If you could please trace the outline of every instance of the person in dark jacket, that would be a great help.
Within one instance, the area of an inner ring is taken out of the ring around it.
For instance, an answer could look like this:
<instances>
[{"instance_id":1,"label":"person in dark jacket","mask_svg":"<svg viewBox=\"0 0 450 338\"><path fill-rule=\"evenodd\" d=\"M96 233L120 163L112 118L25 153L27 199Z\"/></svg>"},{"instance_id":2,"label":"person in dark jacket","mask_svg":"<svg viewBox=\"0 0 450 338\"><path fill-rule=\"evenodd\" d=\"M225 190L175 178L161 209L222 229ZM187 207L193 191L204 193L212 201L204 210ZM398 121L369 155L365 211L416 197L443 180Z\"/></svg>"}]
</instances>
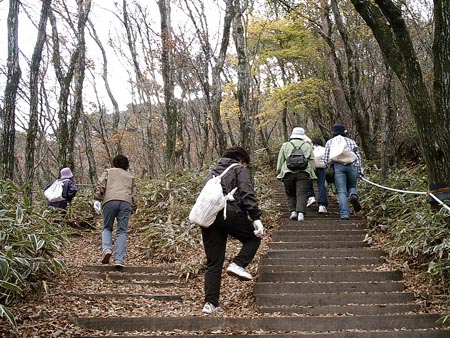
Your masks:
<instances>
[{"instance_id":1,"label":"person in dark jacket","mask_svg":"<svg viewBox=\"0 0 450 338\"><path fill-rule=\"evenodd\" d=\"M65 199L57 202L51 202L46 200L48 206L51 207L56 208L58 213L64 217L66 213L67 206L72 200L75 196L78 190L74 181L73 180L73 174L70 168L66 167L61 169L60 174L60 180L64 182L63 189L62 197ZM45 187L44 191L51 186L53 182ZM58 219L55 223L60 223Z\"/></svg>"},{"instance_id":2,"label":"person in dark jacket","mask_svg":"<svg viewBox=\"0 0 450 338\"><path fill-rule=\"evenodd\" d=\"M233 258L226 271L230 275L248 281L254 278L246 268L252 261L259 247L264 230L260 219L262 212L258 207L249 171L247 167L250 161L248 153L241 147L235 146L227 149L208 175L206 181L213 176L218 176L230 165L236 163L241 164L232 168L221 179L224 194L229 193L234 187L238 188L234 195L234 201L227 201L226 216L223 210L218 213L216 219L210 227L201 229L204 248L207 260L204 284L205 302L202 312L207 313L214 313L219 311L219 300L222 268L224 264L227 239L228 234L242 243L241 251Z\"/></svg>"}]
</instances>

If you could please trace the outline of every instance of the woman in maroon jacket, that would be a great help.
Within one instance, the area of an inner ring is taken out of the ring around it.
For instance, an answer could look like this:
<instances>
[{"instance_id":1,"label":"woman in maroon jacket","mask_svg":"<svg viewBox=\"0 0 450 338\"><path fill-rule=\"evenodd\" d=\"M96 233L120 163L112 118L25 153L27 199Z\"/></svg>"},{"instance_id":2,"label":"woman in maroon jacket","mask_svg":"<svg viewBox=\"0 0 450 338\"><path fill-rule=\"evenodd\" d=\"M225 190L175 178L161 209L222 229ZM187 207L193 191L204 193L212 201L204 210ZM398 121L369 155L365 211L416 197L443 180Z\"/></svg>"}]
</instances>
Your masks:
<instances>
[{"instance_id":1,"label":"woman in maroon jacket","mask_svg":"<svg viewBox=\"0 0 450 338\"><path fill-rule=\"evenodd\" d=\"M259 247L264 230L260 218L262 213L257 204L249 171L246 166L251 162L248 154L243 148L235 146L226 150L222 157L212 169L208 175L207 180L213 176L218 176L230 165L236 163L241 164L232 168L222 177L221 182L224 194L229 193L234 187L238 188L234 195L234 201L228 201L225 220L224 210L219 212L213 224L207 228L201 228L203 244L207 259L204 286L205 296L204 313L214 313L219 311L219 300L222 268L224 262L228 234L242 242L242 248L227 268L227 273L242 280L250 280L254 278L246 268L252 261Z\"/></svg>"}]
</instances>

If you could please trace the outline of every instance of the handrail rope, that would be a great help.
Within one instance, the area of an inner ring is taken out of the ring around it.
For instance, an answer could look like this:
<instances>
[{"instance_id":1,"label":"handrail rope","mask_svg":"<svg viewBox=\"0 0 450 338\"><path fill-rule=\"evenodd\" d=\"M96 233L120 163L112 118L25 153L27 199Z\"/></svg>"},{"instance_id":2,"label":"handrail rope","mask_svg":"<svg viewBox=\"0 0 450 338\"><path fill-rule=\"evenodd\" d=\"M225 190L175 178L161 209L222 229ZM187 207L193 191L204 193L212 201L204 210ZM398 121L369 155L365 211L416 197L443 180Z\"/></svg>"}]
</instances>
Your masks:
<instances>
[{"instance_id":1,"label":"handrail rope","mask_svg":"<svg viewBox=\"0 0 450 338\"><path fill-rule=\"evenodd\" d=\"M362 180L370 184L378 187L384 189L396 192L403 193L413 194L422 195L428 195L433 198L436 202L445 208L449 211L450 211L450 207L447 205L442 201L436 197L433 193L429 192L409 191L397 189L392 188L380 185L369 180L364 177L361 177Z\"/></svg>"}]
</instances>

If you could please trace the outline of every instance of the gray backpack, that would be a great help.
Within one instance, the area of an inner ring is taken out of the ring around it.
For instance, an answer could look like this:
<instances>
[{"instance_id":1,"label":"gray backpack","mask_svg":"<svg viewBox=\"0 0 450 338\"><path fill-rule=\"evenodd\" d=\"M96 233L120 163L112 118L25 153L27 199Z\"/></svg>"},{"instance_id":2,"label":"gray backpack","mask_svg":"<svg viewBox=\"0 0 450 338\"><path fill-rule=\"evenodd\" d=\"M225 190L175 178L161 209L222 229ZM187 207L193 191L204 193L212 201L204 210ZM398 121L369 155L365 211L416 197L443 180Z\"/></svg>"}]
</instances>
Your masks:
<instances>
[{"instance_id":1,"label":"gray backpack","mask_svg":"<svg viewBox=\"0 0 450 338\"><path fill-rule=\"evenodd\" d=\"M294 171L304 170L306 169L308 165L308 161L303 152L301 149L305 143L304 141L300 147L296 147L291 141L290 143L292 144L293 148L290 155L289 156L286 160L287 168Z\"/></svg>"}]
</instances>

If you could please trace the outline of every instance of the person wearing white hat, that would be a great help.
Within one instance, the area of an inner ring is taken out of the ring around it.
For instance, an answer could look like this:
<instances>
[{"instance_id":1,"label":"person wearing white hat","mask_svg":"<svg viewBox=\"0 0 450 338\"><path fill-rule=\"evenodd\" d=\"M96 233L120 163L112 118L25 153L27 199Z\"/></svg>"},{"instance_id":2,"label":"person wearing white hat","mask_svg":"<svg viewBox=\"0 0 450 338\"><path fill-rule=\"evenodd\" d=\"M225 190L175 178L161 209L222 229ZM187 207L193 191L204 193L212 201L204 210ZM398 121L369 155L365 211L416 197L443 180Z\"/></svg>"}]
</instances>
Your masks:
<instances>
[{"instance_id":1,"label":"person wearing white hat","mask_svg":"<svg viewBox=\"0 0 450 338\"><path fill-rule=\"evenodd\" d=\"M284 185L290 211L290 219L299 221L303 221L306 212L307 196L311 178L316 180L314 156L311 140L305 133L304 129L300 127L295 127L292 131L289 141L282 144L278 156L276 174L277 172L277 179L281 180ZM288 168L287 160L295 148L300 149L303 153L305 159L307 159L307 167L303 170L292 170Z\"/></svg>"}]
</instances>

